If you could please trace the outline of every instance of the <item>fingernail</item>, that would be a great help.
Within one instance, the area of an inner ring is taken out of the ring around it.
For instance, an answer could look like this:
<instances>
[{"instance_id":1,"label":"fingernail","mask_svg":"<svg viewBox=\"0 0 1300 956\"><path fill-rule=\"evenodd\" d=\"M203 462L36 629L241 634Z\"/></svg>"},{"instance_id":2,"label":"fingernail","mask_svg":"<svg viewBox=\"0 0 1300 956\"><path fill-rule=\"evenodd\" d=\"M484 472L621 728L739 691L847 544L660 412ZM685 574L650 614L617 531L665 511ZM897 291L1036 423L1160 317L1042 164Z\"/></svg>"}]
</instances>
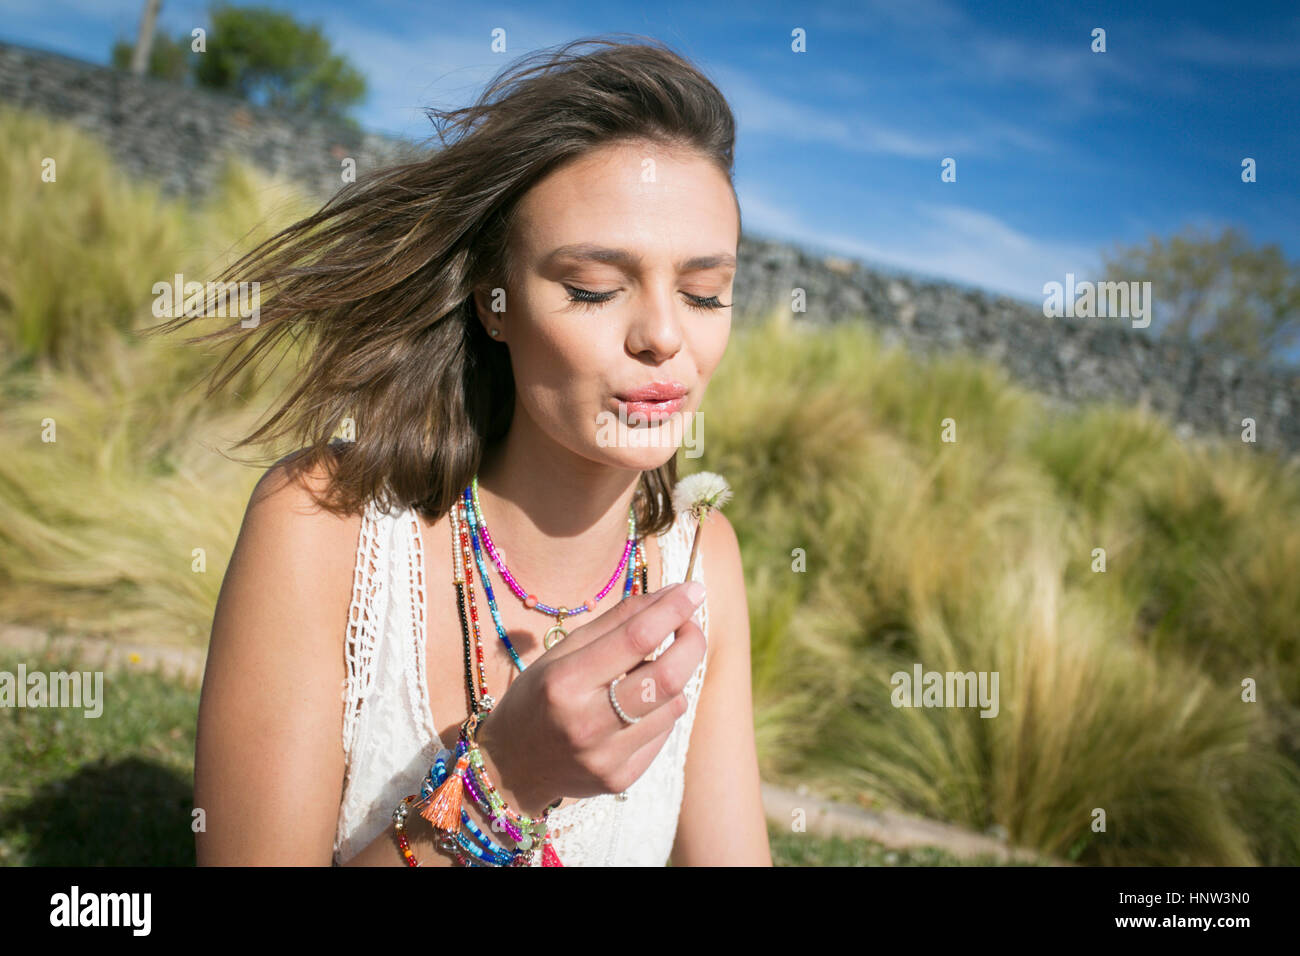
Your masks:
<instances>
[{"instance_id":1,"label":"fingernail","mask_svg":"<svg viewBox=\"0 0 1300 956\"><path fill-rule=\"evenodd\" d=\"M685 593L692 603L698 605L704 598L706 591L705 586L698 581L691 581L685 589Z\"/></svg>"}]
</instances>

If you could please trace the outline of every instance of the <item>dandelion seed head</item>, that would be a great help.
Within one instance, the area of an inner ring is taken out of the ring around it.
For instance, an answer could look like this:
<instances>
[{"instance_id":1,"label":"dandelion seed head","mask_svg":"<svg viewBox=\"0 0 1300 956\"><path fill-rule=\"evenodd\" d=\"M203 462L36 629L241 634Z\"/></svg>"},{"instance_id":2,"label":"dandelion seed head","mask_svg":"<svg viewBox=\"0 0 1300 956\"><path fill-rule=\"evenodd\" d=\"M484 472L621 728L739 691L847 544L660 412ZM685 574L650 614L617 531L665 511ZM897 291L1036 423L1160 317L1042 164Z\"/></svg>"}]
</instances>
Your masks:
<instances>
[{"instance_id":1,"label":"dandelion seed head","mask_svg":"<svg viewBox=\"0 0 1300 956\"><path fill-rule=\"evenodd\" d=\"M678 481L673 492L673 503L675 511L681 512L699 509L720 509L732 498L732 492L726 480L721 475L711 472L698 472L685 477Z\"/></svg>"}]
</instances>

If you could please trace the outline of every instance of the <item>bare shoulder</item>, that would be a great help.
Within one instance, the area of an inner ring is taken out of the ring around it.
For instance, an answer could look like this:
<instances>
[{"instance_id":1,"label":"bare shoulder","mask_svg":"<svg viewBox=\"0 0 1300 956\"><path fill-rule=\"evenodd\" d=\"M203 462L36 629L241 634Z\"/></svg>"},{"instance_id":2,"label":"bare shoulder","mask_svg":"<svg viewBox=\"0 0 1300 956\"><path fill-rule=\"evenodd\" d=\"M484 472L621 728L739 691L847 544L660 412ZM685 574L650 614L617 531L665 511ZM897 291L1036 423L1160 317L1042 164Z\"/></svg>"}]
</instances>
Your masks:
<instances>
[{"instance_id":1,"label":"bare shoulder","mask_svg":"<svg viewBox=\"0 0 1300 956\"><path fill-rule=\"evenodd\" d=\"M748 616L743 564L738 538L731 523L721 511L714 511L706 518L701 530L702 537L700 547L704 570L704 577L708 593L710 654L715 643L721 646L731 643L731 639L743 631L743 640L748 641Z\"/></svg>"},{"instance_id":2,"label":"bare shoulder","mask_svg":"<svg viewBox=\"0 0 1300 956\"><path fill-rule=\"evenodd\" d=\"M251 494L230 566L235 579L254 586L258 593L309 621L332 621L339 626L322 632L341 638L351 596L355 554L361 522L361 515L339 516L322 507L317 500L326 490L331 478L325 465L305 466L294 453L266 470Z\"/></svg>"},{"instance_id":3,"label":"bare shoulder","mask_svg":"<svg viewBox=\"0 0 1300 956\"><path fill-rule=\"evenodd\" d=\"M287 454L268 469L259 480L250 499L249 510L289 511L313 519L313 523L328 526L330 518L347 522L318 506L316 499L325 493L331 480L330 469L325 461L309 465L302 451ZM360 516L353 516L358 524Z\"/></svg>"},{"instance_id":4,"label":"bare shoulder","mask_svg":"<svg viewBox=\"0 0 1300 956\"><path fill-rule=\"evenodd\" d=\"M252 531L262 545L288 546L295 556L309 562L336 566L341 562L350 563L361 521L361 515L340 516L323 508L317 500L328 490L330 477L327 467L321 463L310 467L302 464L296 453L285 457L267 470L253 490L245 516L245 531Z\"/></svg>"},{"instance_id":5,"label":"bare shoulder","mask_svg":"<svg viewBox=\"0 0 1300 956\"><path fill-rule=\"evenodd\" d=\"M724 578L742 573L742 562L738 538L733 526L723 513L715 510L706 517L702 529L701 551L706 561L706 573L712 572L710 577L720 574Z\"/></svg>"}]
</instances>

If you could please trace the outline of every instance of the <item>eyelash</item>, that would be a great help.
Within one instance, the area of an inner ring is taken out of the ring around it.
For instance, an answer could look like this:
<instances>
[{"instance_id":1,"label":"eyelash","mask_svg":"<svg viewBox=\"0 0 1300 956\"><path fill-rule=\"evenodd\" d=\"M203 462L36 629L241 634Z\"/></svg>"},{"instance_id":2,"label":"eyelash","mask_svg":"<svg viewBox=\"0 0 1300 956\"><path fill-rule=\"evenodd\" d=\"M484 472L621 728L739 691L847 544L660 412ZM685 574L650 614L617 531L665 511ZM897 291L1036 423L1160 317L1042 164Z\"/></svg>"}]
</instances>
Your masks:
<instances>
[{"instance_id":1,"label":"eyelash","mask_svg":"<svg viewBox=\"0 0 1300 956\"><path fill-rule=\"evenodd\" d=\"M591 311L611 300L616 292L598 293L571 286L565 285L566 290L570 292L569 300L587 311ZM717 296L704 297L694 296L689 293L683 293L687 298L687 307L697 311L705 312L730 307L719 302ZM592 298L582 298L588 295Z\"/></svg>"}]
</instances>

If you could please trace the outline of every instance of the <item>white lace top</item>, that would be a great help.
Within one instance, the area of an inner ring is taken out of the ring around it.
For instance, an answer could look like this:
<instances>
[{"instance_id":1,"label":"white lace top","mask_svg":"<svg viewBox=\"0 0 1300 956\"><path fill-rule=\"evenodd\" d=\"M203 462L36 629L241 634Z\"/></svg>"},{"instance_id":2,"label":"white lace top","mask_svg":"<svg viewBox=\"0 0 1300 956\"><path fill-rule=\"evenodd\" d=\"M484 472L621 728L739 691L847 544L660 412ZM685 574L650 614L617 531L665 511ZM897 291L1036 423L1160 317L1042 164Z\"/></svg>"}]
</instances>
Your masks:
<instances>
[{"instance_id":1,"label":"white lace top","mask_svg":"<svg viewBox=\"0 0 1300 956\"><path fill-rule=\"evenodd\" d=\"M422 533L414 511L396 508L384 515L372 501L362 520L346 641L347 672L343 732L345 779L334 845L334 864L346 862L392 824L391 811L406 794L415 793L443 744L433 724L426 673L425 589ZM565 866L664 866L671 854L684 788L684 764L707 661L703 659L686 687L687 708L654 761L621 800L615 793L584 798L551 812L552 845ZM662 567L661 588L684 579L694 519L684 511L669 530L658 536ZM707 597L693 619L708 634ZM703 582L703 562L698 554L692 577ZM459 627L458 619L453 629L443 621L443 639L450 640ZM675 638L670 634L654 654L661 654ZM541 865L541 853L536 853L533 865ZM449 580L434 585L453 587Z\"/></svg>"}]
</instances>

